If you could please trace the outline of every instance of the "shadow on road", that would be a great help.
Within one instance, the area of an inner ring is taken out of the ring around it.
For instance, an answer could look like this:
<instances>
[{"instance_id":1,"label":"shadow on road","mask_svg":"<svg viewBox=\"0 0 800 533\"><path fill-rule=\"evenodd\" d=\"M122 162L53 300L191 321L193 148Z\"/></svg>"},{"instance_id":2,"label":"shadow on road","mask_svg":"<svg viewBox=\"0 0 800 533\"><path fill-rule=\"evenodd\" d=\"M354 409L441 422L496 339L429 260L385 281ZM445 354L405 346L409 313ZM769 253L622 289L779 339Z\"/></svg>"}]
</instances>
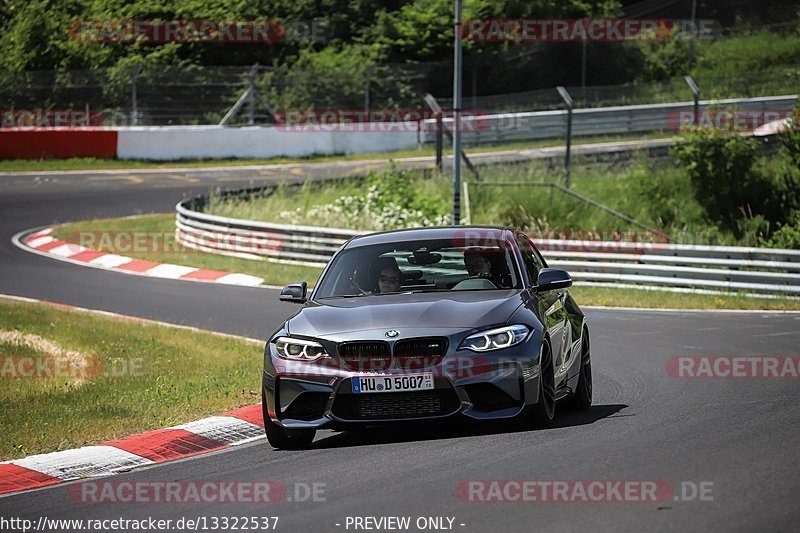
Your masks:
<instances>
[{"instance_id":1,"label":"shadow on road","mask_svg":"<svg viewBox=\"0 0 800 533\"><path fill-rule=\"evenodd\" d=\"M483 422L466 420L458 421L393 424L389 426L378 426L343 432L317 440L312 447L318 449L385 444L444 439L474 437L497 434L544 431L592 424L601 420L612 417L629 406L624 404L610 404L606 405L596 405L585 411L576 411L561 407L553 423L543 428L520 427L512 422L487 421Z\"/></svg>"}]
</instances>

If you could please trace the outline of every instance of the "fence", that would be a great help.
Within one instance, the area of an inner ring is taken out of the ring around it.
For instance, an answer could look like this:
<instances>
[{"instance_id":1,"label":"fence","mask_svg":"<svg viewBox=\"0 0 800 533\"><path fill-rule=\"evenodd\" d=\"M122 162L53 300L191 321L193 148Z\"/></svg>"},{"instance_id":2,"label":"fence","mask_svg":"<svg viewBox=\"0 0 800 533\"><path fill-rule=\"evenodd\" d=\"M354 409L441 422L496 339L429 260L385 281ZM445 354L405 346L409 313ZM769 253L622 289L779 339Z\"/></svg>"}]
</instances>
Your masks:
<instances>
[{"instance_id":1,"label":"fence","mask_svg":"<svg viewBox=\"0 0 800 533\"><path fill-rule=\"evenodd\" d=\"M34 71L18 73L0 70L0 110L3 114L1 127L20 125L72 125L68 124L36 123L18 124L8 118L8 112L32 110L69 110L97 117L102 124L114 126L204 125L218 124L247 89L253 87L261 98L247 102L249 112L240 113L229 125L273 123L271 110L324 109L352 110L377 109L425 109L424 94L448 95L451 87L441 77L453 69L447 62L410 65L365 65L357 72L291 70L260 66L178 68L162 66L138 66L110 71ZM575 109L672 102L690 99L691 93L682 78L661 82L595 86L566 86L575 101ZM466 68L463 108L477 114L498 114L563 109L563 102L554 88L481 96L476 81L471 87L468 78L491 78L490 73ZM800 85L800 71L777 78L759 78L743 73L734 79L697 78L704 98L756 97L796 92ZM447 97L436 98L443 109L452 109L452 100ZM525 70L524 66L509 64L509 68Z\"/></svg>"},{"instance_id":2,"label":"fence","mask_svg":"<svg viewBox=\"0 0 800 533\"><path fill-rule=\"evenodd\" d=\"M567 269L575 280L593 283L629 284L658 288L739 291L764 295L800 295L800 250L707 246L653 243L539 239L536 243L548 259L548 266ZM176 207L176 239L186 247L206 252L251 259L266 259L322 267L346 240L364 233L342 229L286 225L233 219L203 213L200 209L204 204L204 198L181 201Z\"/></svg>"}]
</instances>

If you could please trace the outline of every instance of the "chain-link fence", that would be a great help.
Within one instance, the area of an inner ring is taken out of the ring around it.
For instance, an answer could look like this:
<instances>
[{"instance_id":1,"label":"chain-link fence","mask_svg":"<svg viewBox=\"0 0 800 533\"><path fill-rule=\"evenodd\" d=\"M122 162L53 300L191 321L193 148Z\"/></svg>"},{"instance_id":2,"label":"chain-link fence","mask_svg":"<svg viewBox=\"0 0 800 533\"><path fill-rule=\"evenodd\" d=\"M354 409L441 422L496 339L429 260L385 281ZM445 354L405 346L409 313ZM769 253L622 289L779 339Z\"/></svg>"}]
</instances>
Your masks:
<instances>
[{"instance_id":1,"label":"chain-link fence","mask_svg":"<svg viewBox=\"0 0 800 533\"><path fill-rule=\"evenodd\" d=\"M434 94L443 109L452 109L452 61L409 64L357 64L344 69L290 65L270 67L260 65L185 67L144 64L92 70L0 72L0 127L70 125L130 125L271 124L285 111L335 110L339 111L426 110L424 94ZM603 85L604 80L616 81L631 70L615 43L591 43L582 60L580 43L555 44L534 42L509 47L500 51L473 50L465 56L462 107L474 113L503 113L563 109L563 102L554 88L536 89L543 79L572 79L566 84L577 108L690 101L693 95L681 76L659 82ZM800 68L782 68L756 72L738 69L726 79L695 72L701 99L713 99L795 94L800 91ZM753 29L778 33L797 33L798 22L794 20ZM580 77L584 84L575 83L574 71L587 61L596 66ZM639 7L649 9L657 4L646 0ZM603 63L602 76L596 73L598 64ZM618 64L611 65L612 55Z\"/></svg>"},{"instance_id":2,"label":"chain-link fence","mask_svg":"<svg viewBox=\"0 0 800 533\"><path fill-rule=\"evenodd\" d=\"M86 125L183 125L218 124L251 85L257 90L254 98L247 98L239 112L225 122L230 125L274 123L275 115L290 110L346 110L350 111L400 109L405 110L426 108L422 96L437 89L431 74L436 68L429 65L413 66L382 65L371 68L360 80L342 73L315 74L292 72L288 74L264 67L133 68L124 75L104 76L88 71L51 72L47 71L28 72L12 77L0 74L0 107L4 127L17 126ZM586 108L682 101L690 101L693 96L683 78L665 82L602 86L568 87L577 108ZM800 70L777 79L750 78L743 76L732 79L696 78L703 99L762 96L797 93L800 88ZM487 96L464 95L463 107L474 113L498 113L563 109L563 102L554 88ZM45 110L57 112L68 110L80 111L87 122L54 124ZM452 100L445 96L437 99L444 110L452 108Z\"/></svg>"}]
</instances>

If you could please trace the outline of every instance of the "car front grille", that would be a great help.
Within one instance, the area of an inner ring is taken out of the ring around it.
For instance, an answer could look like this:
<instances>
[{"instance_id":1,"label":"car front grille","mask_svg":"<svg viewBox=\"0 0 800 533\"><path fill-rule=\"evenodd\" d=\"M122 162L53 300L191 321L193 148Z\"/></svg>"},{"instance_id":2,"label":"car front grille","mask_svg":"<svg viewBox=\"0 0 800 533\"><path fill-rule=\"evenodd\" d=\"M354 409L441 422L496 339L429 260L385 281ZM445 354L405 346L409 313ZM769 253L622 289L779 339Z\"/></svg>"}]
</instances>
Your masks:
<instances>
[{"instance_id":1,"label":"car front grille","mask_svg":"<svg viewBox=\"0 0 800 533\"><path fill-rule=\"evenodd\" d=\"M447 339L442 337L432 337L402 340L395 344L393 352L396 365L405 370L419 370L440 364L447 350ZM347 342L339 344L339 356L347 368L357 371L385 371L392 363L392 351L386 342L378 341L358 341L356 342Z\"/></svg>"},{"instance_id":2,"label":"car front grille","mask_svg":"<svg viewBox=\"0 0 800 533\"><path fill-rule=\"evenodd\" d=\"M365 394L341 394L336 397L332 409L334 416L344 420L370 420L416 418L441 416L453 413L460 405L458 398L451 389L438 389L433 391Z\"/></svg>"},{"instance_id":3,"label":"car front grille","mask_svg":"<svg viewBox=\"0 0 800 533\"><path fill-rule=\"evenodd\" d=\"M389 346L386 342L374 341L366 341L362 342L347 342L339 345L339 354L342 361L349 369L357 371L381 371L387 369L391 363L391 354Z\"/></svg>"},{"instance_id":4,"label":"car front grille","mask_svg":"<svg viewBox=\"0 0 800 533\"><path fill-rule=\"evenodd\" d=\"M417 370L437 365L443 358L447 349L447 338L431 337L433 338L418 338L399 341L394 347L394 355L397 366L406 370Z\"/></svg>"}]
</instances>

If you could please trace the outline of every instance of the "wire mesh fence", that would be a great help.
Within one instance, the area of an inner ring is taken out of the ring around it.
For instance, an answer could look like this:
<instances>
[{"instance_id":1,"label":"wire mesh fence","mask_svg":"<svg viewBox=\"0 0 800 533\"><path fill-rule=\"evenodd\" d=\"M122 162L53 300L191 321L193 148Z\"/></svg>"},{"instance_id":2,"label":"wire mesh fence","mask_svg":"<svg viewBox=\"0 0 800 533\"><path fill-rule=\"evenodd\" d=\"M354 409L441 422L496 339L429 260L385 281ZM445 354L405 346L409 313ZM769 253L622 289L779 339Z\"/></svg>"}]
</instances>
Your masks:
<instances>
[{"instance_id":1,"label":"wire mesh fence","mask_svg":"<svg viewBox=\"0 0 800 533\"><path fill-rule=\"evenodd\" d=\"M136 65L107 72L84 70L58 71L0 72L0 127L26 126L135 125L149 126L218 124L249 88L254 89L254 97L248 99L240 112L226 121L226 125L271 124L281 112L288 110L338 110L359 111L428 109L423 99L426 93L434 94L443 109L452 109L452 100L449 96L452 67L444 63L364 65L359 72L291 69L259 66L175 67ZM682 77L661 82L567 87L578 109L626 105L691 101L692 94ZM707 99L796 94L800 89L800 69L773 77L743 73L730 78L695 77L702 98ZM554 88L480 96L476 87L465 84L463 107L474 114L502 113L564 109L563 101Z\"/></svg>"}]
</instances>

